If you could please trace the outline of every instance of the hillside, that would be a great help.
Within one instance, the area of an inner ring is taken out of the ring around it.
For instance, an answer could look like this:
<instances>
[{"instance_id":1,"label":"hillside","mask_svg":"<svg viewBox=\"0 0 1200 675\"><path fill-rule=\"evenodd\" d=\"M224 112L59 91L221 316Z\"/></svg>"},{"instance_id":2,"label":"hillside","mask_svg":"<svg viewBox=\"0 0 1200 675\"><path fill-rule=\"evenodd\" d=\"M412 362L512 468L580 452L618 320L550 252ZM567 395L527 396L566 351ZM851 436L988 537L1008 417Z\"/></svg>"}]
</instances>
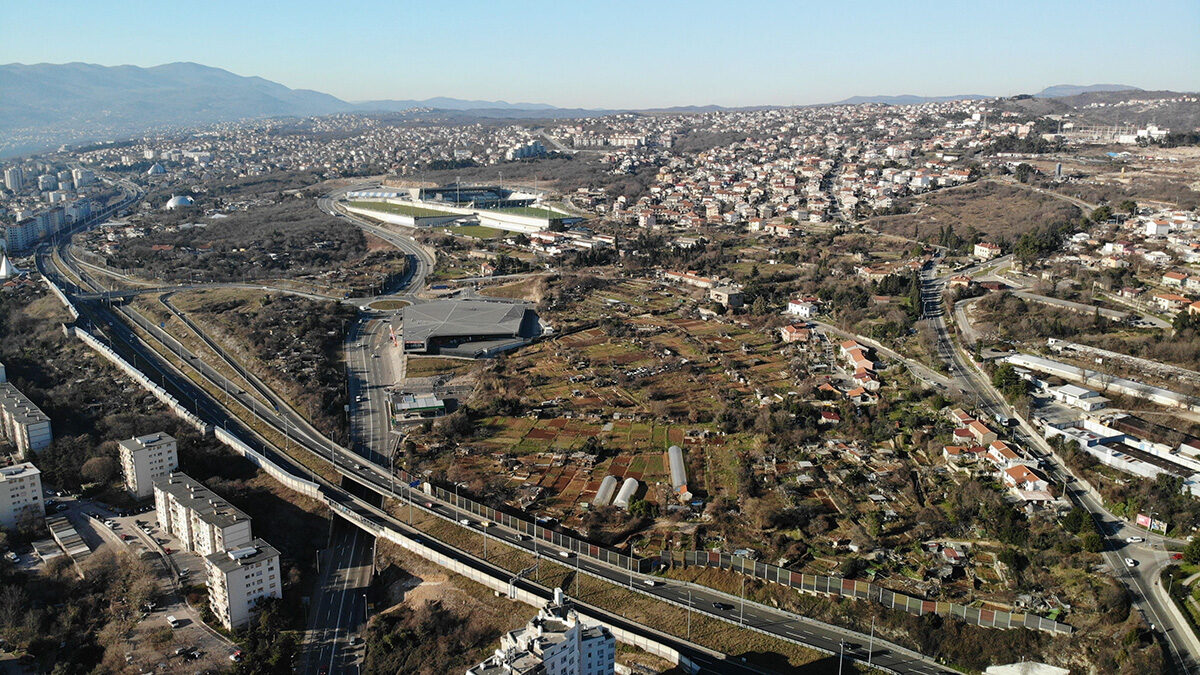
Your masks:
<instances>
[{"instance_id":1,"label":"hillside","mask_svg":"<svg viewBox=\"0 0 1200 675\"><path fill-rule=\"evenodd\" d=\"M1041 225L1073 220L1080 215L1077 208L1063 201L1025 189L988 182L978 182L959 189L942 190L907 199L904 203L913 210L907 214L874 218L867 225L883 232L918 239L936 238L941 228L948 225L962 238L970 240L972 231L980 233L991 241L1002 239L1014 240L1023 233Z\"/></svg>"}]
</instances>

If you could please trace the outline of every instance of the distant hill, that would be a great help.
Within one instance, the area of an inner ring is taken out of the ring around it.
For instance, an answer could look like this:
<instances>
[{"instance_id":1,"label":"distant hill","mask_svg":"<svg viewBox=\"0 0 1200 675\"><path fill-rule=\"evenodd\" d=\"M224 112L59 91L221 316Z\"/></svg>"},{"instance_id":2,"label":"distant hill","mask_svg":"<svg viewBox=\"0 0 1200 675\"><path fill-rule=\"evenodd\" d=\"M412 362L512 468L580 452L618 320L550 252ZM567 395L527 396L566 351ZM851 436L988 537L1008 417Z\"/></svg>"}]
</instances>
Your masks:
<instances>
[{"instance_id":1,"label":"distant hill","mask_svg":"<svg viewBox=\"0 0 1200 675\"><path fill-rule=\"evenodd\" d=\"M871 103L893 105L912 105L931 102L942 102L960 100L978 100L996 98L991 96L976 94L969 94L945 96L922 96L909 94L890 96L886 95L864 96L856 96L841 100L829 105L853 105Z\"/></svg>"},{"instance_id":2,"label":"distant hill","mask_svg":"<svg viewBox=\"0 0 1200 675\"><path fill-rule=\"evenodd\" d=\"M447 110L511 110L530 111L557 110L556 106L540 103L510 103L503 101L466 100L462 99L443 97L435 97L430 99L418 100L376 100L356 102L351 105L364 112L375 111L402 111L417 108L429 108Z\"/></svg>"},{"instance_id":3,"label":"distant hill","mask_svg":"<svg viewBox=\"0 0 1200 675\"><path fill-rule=\"evenodd\" d=\"M553 119L595 117L623 110L564 108L542 103L471 100L444 97L350 102L316 91L290 88L260 77L248 77L188 61L146 68L134 66L105 66L81 63L0 65L0 157L52 148L58 145L120 139L169 130L179 130L220 122L269 117L303 117L341 112L402 112L421 108L422 115L446 119ZM1127 85L1056 85L1045 89L1021 104L1027 113L1039 106L1055 112L1080 105L1080 99L1155 95ZM988 95L921 96L912 94L892 96L854 96L836 104L880 103L901 105L969 99L992 99ZM701 113L725 110L755 110L773 106L730 108L713 105L692 105L633 111L646 114ZM1175 126L1187 127L1190 119L1180 119Z\"/></svg>"},{"instance_id":4,"label":"distant hill","mask_svg":"<svg viewBox=\"0 0 1200 675\"><path fill-rule=\"evenodd\" d=\"M547 104L436 98L424 100L394 100L351 103L321 92L292 88L258 77L241 76L222 69L186 62L149 67L96 65L76 62L64 64L0 64L0 156L47 149L61 144L115 139L170 128L181 128L252 118L322 115L339 112L397 111L419 108L493 111L498 117L558 110Z\"/></svg>"},{"instance_id":5,"label":"distant hill","mask_svg":"<svg viewBox=\"0 0 1200 675\"><path fill-rule=\"evenodd\" d=\"M1087 93L1125 91L1143 91L1139 88L1127 85L1114 84L1068 85L1064 84L1047 87L1033 96L1037 98L1056 98L1074 96Z\"/></svg>"},{"instance_id":6,"label":"distant hill","mask_svg":"<svg viewBox=\"0 0 1200 675\"><path fill-rule=\"evenodd\" d=\"M80 122L94 118L108 125L126 123L144 126L163 123L174 124L218 121L238 117L303 114L323 114L346 109L346 103L330 95L309 90L292 89L259 77L244 77L219 69L192 63L175 63L147 68L132 66L109 67L82 63L62 64L9 64L0 66L0 128Z\"/></svg>"}]
</instances>

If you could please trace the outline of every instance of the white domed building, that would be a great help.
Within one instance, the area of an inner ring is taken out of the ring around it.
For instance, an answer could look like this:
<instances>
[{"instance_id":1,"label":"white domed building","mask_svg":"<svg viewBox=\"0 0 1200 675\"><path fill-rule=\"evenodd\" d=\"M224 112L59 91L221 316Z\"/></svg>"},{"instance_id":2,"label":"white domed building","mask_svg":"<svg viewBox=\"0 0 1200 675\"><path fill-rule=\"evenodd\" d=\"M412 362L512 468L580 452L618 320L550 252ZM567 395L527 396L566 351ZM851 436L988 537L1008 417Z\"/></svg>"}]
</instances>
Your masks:
<instances>
[{"instance_id":1,"label":"white domed building","mask_svg":"<svg viewBox=\"0 0 1200 675\"><path fill-rule=\"evenodd\" d=\"M182 207L189 207L194 205L194 201L191 197L184 195L179 196L172 196L167 202L164 207L167 210L173 210Z\"/></svg>"}]
</instances>

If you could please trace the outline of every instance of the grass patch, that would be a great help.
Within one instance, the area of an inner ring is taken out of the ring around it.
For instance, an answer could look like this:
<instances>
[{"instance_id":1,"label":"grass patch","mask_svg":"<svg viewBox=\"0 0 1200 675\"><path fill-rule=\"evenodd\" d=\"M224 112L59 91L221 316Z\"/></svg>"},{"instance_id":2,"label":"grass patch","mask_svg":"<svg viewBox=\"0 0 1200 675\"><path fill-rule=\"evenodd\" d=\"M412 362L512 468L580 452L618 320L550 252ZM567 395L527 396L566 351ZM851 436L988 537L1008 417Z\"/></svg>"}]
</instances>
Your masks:
<instances>
[{"instance_id":1,"label":"grass patch","mask_svg":"<svg viewBox=\"0 0 1200 675\"><path fill-rule=\"evenodd\" d=\"M451 235L464 236L480 239L491 239L498 238L504 235L506 231L495 228L479 225L460 225L451 227L437 228L437 230Z\"/></svg>"},{"instance_id":2,"label":"grass patch","mask_svg":"<svg viewBox=\"0 0 1200 675\"><path fill-rule=\"evenodd\" d=\"M433 357L417 357L409 356L406 371L406 377L429 377L448 374L458 375L469 371L475 363L467 360Z\"/></svg>"},{"instance_id":3,"label":"grass patch","mask_svg":"<svg viewBox=\"0 0 1200 675\"><path fill-rule=\"evenodd\" d=\"M348 203L352 207L418 218L427 217L442 217L459 215L454 213L427 208L408 205L383 202L352 201Z\"/></svg>"},{"instance_id":4,"label":"grass patch","mask_svg":"<svg viewBox=\"0 0 1200 675\"><path fill-rule=\"evenodd\" d=\"M385 310L391 310L400 309L409 305L409 302L400 300L381 300L370 303L368 306L372 309L384 311Z\"/></svg>"},{"instance_id":5,"label":"grass patch","mask_svg":"<svg viewBox=\"0 0 1200 675\"><path fill-rule=\"evenodd\" d=\"M550 220L562 219L570 216L566 214L544 208L534 207L508 207L506 208L489 209L492 211L536 218L542 218Z\"/></svg>"}]
</instances>

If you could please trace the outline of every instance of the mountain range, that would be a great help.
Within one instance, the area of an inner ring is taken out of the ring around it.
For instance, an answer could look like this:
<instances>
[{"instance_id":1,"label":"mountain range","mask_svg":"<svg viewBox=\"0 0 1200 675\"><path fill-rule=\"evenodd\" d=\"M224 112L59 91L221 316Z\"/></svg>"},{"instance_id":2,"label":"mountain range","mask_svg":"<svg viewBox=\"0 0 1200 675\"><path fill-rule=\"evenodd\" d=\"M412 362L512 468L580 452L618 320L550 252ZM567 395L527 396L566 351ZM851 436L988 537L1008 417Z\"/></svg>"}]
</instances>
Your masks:
<instances>
[{"instance_id":1,"label":"mountain range","mask_svg":"<svg viewBox=\"0 0 1200 675\"><path fill-rule=\"evenodd\" d=\"M0 156L40 150L63 144L117 139L160 130L263 117L298 117L345 112L403 111L422 108L451 111L451 115L506 118L556 118L594 116L612 113L617 110L567 109L541 103L470 100L442 97L420 100L378 100L351 102L318 91L295 89L259 77L241 76L222 69L186 62L149 67L107 66L74 62L63 64L0 64ZM857 96L837 102L841 104L869 103L909 104L933 101L994 98L978 94L955 96ZM1083 92L1137 89L1120 85L1056 85L1039 92L1036 97L1066 96ZM665 108L641 112L704 112L727 109L713 105Z\"/></svg>"}]
</instances>

